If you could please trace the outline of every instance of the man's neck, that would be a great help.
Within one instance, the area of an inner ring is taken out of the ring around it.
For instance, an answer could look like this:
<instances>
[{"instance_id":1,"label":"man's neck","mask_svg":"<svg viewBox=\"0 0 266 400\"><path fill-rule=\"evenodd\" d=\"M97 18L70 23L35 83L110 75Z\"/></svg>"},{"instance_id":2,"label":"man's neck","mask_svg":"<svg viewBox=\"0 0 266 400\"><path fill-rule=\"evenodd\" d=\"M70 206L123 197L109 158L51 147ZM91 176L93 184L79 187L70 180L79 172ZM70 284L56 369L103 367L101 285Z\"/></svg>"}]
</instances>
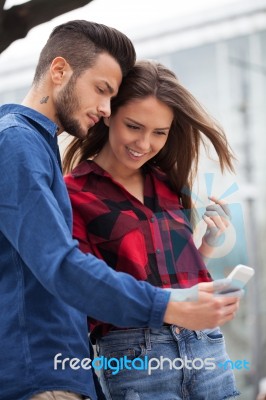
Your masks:
<instances>
[{"instance_id":1,"label":"man's neck","mask_svg":"<svg viewBox=\"0 0 266 400\"><path fill-rule=\"evenodd\" d=\"M53 102L52 97L49 90L48 91L44 84L37 87L33 86L29 91L21 104L25 106L35 110L40 113L44 115L58 125L59 127L58 135L63 132L63 128L60 127L55 111Z\"/></svg>"}]
</instances>

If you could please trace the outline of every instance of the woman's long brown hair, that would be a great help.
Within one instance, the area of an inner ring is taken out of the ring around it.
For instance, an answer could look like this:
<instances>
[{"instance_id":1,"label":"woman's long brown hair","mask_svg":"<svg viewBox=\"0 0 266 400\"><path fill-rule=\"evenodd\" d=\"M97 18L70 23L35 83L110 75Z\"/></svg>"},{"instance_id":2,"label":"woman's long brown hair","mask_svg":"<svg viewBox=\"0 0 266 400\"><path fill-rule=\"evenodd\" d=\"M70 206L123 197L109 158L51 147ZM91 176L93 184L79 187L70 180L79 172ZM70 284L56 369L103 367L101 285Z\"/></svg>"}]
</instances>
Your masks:
<instances>
[{"instance_id":1,"label":"woman's long brown hair","mask_svg":"<svg viewBox=\"0 0 266 400\"><path fill-rule=\"evenodd\" d=\"M120 107L133 100L153 96L171 108L175 114L166 143L162 150L146 164L155 166L167 174L172 189L177 193L185 209L192 210L193 206L190 193L198 170L199 153L201 142L205 148L211 143L217 153L222 173L226 168L234 172L233 163L234 157L223 130L219 125L204 109L189 91L180 84L174 73L161 64L151 61L138 61L133 68L123 80L118 95L112 100L111 107L113 116ZM98 154L108 140L108 129L102 120L89 130L86 138L81 140L76 138L72 141L66 150L63 163L64 173L68 173L79 163Z\"/></svg>"}]
</instances>

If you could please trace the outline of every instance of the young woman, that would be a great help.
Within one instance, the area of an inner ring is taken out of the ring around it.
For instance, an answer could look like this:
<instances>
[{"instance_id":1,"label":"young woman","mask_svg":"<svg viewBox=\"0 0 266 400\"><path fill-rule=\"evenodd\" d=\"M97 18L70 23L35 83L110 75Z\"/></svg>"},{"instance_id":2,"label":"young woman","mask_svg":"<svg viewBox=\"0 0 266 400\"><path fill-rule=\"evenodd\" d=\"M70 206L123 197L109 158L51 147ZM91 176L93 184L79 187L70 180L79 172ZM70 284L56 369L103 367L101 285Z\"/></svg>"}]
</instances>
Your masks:
<instances>
[{"instance_id":1,"label":"young woman","mask_svg":"<svg viewBox=\"0 0 266 400\"><path fill-rule=\"evenodd\" d=\"M105 118L89 130L86 140L76 139L71 143L64 160L65 171L69 171L78 164L65 178L73 208L74 224L73 233L84 252L90 252L103 259L116 270L126 272L141 280L145 280L156 286L164 288L189 288L201 282L207 282L211 280L201 255L193 241L193 207L190 192L197 169L200 143L209 141L217 152L222 170L226 167L232 170L232 155L223 131L214 123L191 94L179 83L174 73L162 65L151 61L139 61L123 81L118 94L112 101L110 118ZM100 321L90 320L91 334L99 355L109 359L127 360L128 364L115 374L111 364L100 370L100 380L107 399L146 400L155 399L160 400L189 399L220 400L234 397L238 395L232 370L217 367L228 359L222 334L219 328L200 331L194 331L181 327L166 325L160 330L148 329L120 329ZM205 220L209 228L200 250L206 255L206 247L210 251L208 240L220 235L228 225L228 213L225 205L213 198L214 204L207 211ZM136 361L145 360L150 359L162 361L162 357L170 359L151 371L137 367ZM135 368L131 366L135 359ZM207 365L212 359L213 365Z\"/></svg>"}]
</instances>

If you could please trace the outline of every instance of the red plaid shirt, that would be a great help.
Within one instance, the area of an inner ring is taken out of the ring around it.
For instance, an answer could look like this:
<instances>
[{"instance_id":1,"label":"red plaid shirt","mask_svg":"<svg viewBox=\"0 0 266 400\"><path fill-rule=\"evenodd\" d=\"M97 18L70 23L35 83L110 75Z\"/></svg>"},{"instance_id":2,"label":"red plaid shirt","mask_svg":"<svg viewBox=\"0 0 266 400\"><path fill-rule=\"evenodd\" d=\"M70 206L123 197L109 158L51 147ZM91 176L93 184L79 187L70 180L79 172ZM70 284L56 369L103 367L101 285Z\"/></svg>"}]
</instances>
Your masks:
<instances>
[{"instance_id":1,"label":"red plaid shirt","mask_svg":"<svg viewBox=\"0 0 266 400\"><path fill-rule=\"evenodd\" d=\"M164 288L187 288L204 281L210 281L211 278L193 241L192 230L177 196L168 186L166 176L157 170L148 168L145 173L144 204L134 197L120 184L114 181L111 176L93 161L85 161L75 168L71 175L65 177L73 209L73 235L79 242L82 251L92 253L99 258L105 260L108 265L116 270L128 273L137 279L147 281L153 285Z\"/></svg>"}]
</instances>

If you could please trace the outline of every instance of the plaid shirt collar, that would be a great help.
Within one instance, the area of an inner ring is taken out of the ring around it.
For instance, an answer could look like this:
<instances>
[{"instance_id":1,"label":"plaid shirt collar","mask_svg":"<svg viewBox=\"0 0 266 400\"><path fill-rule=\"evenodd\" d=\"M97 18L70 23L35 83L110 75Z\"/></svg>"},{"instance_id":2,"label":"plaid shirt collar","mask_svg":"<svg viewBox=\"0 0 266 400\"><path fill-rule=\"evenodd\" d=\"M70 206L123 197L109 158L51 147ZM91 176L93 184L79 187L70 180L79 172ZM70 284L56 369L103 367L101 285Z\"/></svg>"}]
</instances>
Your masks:
<instances>
[{"instance_id":1,"label":"plaid shirt collar","mask_svg":"<svg viewBox=\"0 0 266 400\"><path fill-rule=\"evenodd\" d=\"M158 198L159 204L162 210L176 209L184 209L179 200L177 204L177 196L168 186L168 181L166 174L155 168L145 165L143 168L143 172L145 175L152 171L152 173L154 184L156 188L155 193L158 193ZM97 163L92 160L88 160L80 163L71 173L72 177L83 177L88 176L93 173L94 174L112 179L111 175L106 171L100 167ZM190 227L190 223L187 221L183 222L187 222Z\"/></svg>"}]
</instances>

